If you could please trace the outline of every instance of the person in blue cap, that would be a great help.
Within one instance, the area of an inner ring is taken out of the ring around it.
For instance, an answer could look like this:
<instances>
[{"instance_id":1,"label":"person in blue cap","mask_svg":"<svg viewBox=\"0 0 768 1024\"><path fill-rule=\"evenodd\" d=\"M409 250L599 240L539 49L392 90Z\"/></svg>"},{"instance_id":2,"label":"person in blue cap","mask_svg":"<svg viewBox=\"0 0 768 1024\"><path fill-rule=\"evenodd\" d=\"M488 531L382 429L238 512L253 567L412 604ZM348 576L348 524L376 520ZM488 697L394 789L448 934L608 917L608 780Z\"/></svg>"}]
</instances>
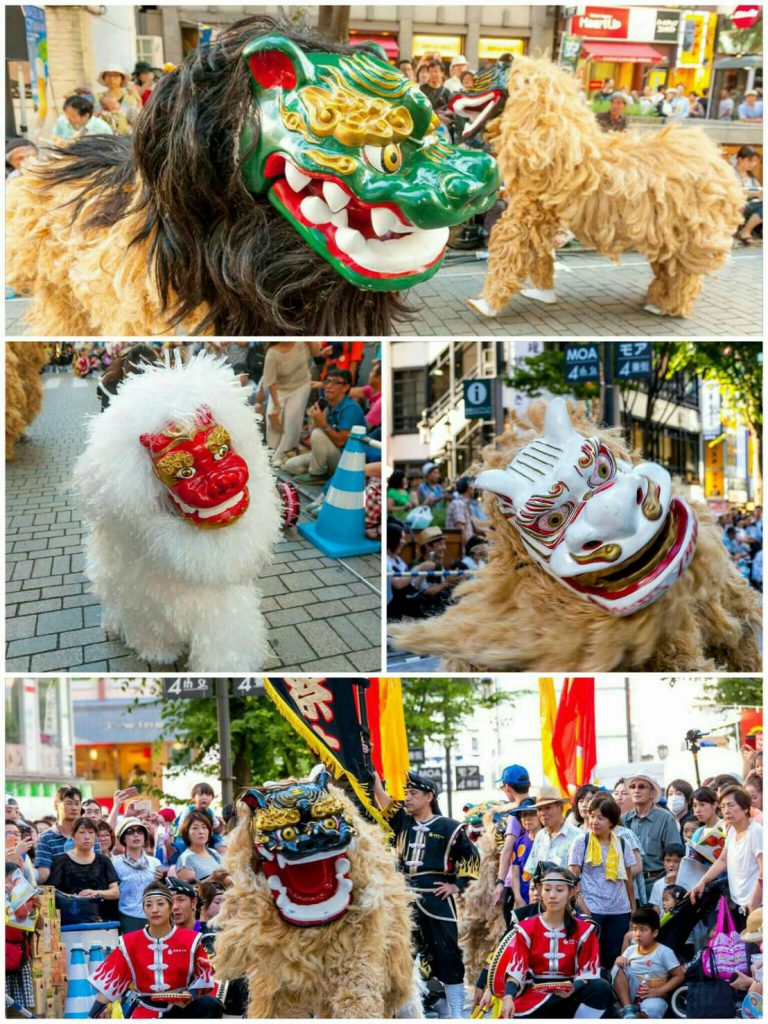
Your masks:
<instances>
[{"instance_id":1,"label":"person in blue cap","mask_svg":"<svg viewBox=\"0 0 768 1024\"><path fill-rule=\"evenodd\" d=\"M404 803L392 800L386 792L379 777L375 774L375 794L383 813L394 833L398 865L415 894L414 913L414 937L425 979L433 976L443 983L448 1009L447 1017L454 1019L464 1017L464 963L458 940L458 926L455 899L478 876L480 859L478 851L458 821L441 815L437 799L438 786L430 777L412 771L407 773Z\"/></svg>"},{"instance_id":2,"label":"person in blue cap","mask_svg":"<svg viewBox=\"0 0 768 1024\"><path fill-rule=\"evenodd\" d=\"M524 831L518 815L510 814L505 835L505 843L502 849L494 899L496 905L501 904L505 922L509 928L511 921L511 913L515 900L512 884L512 876L510 867L516 846ZM507 801L517 807L527 798L531 785L529 773L523 765L511 764L504 768L501 776L497 781L503 791Z\"/></svg>"}]
</instances>

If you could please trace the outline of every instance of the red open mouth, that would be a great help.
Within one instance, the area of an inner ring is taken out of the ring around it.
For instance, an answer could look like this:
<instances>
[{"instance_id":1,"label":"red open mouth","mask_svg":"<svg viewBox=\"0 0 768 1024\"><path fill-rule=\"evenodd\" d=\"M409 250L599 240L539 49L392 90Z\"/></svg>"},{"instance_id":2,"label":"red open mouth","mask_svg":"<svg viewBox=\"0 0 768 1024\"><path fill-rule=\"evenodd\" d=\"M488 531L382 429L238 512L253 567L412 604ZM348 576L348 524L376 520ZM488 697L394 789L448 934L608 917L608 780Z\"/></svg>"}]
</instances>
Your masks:
<instances>
[{"instance_id":1,"label":"red open mouth","mask_svg":"<svg viewBox=\"0 0 768 1024\"><path fill-rule=\"evenodd\" d=\"M469 118L468 123L463 127L462 137L465 137L477 130L503 97L504 93L499 90L489 90L489 91L474 95L459 94L454 96L449 103L450 110L462 117Z\"/></svg>"},{"instance_id":2,"label":"red open mouth","mask_svg":"<svg viewBox=\"0 0 768 1024\"><path fill-rule=\"evenodd\" d=\"M299 168L283 154L273 153L267 159L264 172L266 178L275 178L272 190L291 218L305 227L321 233L331 257L347 265L360 275L378 279L395 279L425 272L442 258L448 241L449 228L421 229L410 223L395 203L369 204L356 197L342 180L331 175L313 172L311 176Z\"/></svg>"},{"instance_id":3,"label":"red open mouth","mask_svg":"<svg viewBox=\"0 0 768 1024\"><path fill-rule=\"evenodd\" d=\"M291 924L303 926L312 926L329 923L346 913L351 898L353 883L347 876L350 866L345 850L288 860L280 854L270 854L262 847L257 847L263 859L263 869L280 916Z\"/></svg>"},{"instance_id":4,"label":"red open mouth","mask_svg":"<svg viewBox=\"0 0 768 1024\"><path fill-rule=\"evenodd\" d=\"M249 495L248 488L244 487L229 498L215 506L204 508L191 506L183 502L171 490L169 493L174 505L186 520L201 528L214 529L230 525L239 519L249 506Z\"/></svg>"}]
</instances>

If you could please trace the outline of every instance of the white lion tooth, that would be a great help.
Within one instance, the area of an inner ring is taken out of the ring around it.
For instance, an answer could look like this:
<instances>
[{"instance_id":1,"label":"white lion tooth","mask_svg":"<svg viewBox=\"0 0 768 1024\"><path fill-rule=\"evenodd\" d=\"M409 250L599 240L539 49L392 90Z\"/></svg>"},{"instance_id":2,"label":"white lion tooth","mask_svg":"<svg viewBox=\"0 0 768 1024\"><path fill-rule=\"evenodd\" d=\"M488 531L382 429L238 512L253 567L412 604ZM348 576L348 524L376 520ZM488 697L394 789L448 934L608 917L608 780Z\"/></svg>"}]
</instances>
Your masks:
<instances>
[{"instance_id":1,"label":"white lion tooth","mask_svg":"<svg viewBox=\"0 0 768 1024\"><path fill-rule=\"evenodd\" d=\"M331 181L324 181L322 188L324 198L333 213L336 213L344 208L350 202L351 196L344 191L340 186Z\"/></svg>"},{"instance_id":2,"label":"white lion tooth","mask_svg":"<svg viewBox=\"0 0 768 1024\"><path fill-rule=\"evenodd\" d=\"M389 233L394 227L397 222L395 214L389 209L385 207L373 207L370 211L371 222L373 229L377 235L381 237Z\"/></svg>"},{"instance_id":3,"label":"white lion tooth","mask_svg":"<svg viewBox=\"0 0 768 1024\"><path fill-rule=\"evenodd\" d=\"M301 202L300 207L301 214L310 222L316 224L323 224L328 223L331 219L332 215L331 211L325 202L317 196L311 196L306 198Z\"/></svg>"},{"instance_id":4,"label":"white lion tooth","mask_svg":"<svg viewBox=\"0 0 768 1024\"><path fill-rule=\"evenodd\" d=\"M303 189L312 179L308 176L304 174L293 164L286 159L285 168L285 178L292 189L296 192L301 192Z\"/></svg>"},{"instance_id":5,"label":"white lion tooth","mask_svg":"<svg viewBox=\"0 0 768 1024\"><path fill-rule=\"evenodd\" d=\"M333 215L330 222L337 228L346 228L348 225L348 214L346 209L343 209Z\"/></svg>"},{"instance_id":6,"label":"white lion tooth","mask_svg":"<svg viewBox=\"0 0 768 1024\"><path fill-rule=\"evenodd\" d=\"M282 855L278 853L277 856L278 867L282 870L286 867L286 860Z\"/></svg>"},{"instance_id":7,"label":"white lion tooth","mask_svg":"<svg viewBox=\"0 0 768 1024\"><path fill-rule=\"evenodd\" d=\"M336 863L336 874L345 874L349 870L351 865L349 860L346 858L340 858Z\"/></svg>"},{"instance_id":8,"label":"white lion tooth","mask_svg":"<svg viewBox=\"0 0 768 1024\"><path fill-rule=\"evenodd\" d=\"M357 252L363 251L366 247L366 243L364 237L359 231L349 228L338 228L335 233L335 240L337 245L341 250L349 255L353 255Z\"/></svg>"}]
</instances>

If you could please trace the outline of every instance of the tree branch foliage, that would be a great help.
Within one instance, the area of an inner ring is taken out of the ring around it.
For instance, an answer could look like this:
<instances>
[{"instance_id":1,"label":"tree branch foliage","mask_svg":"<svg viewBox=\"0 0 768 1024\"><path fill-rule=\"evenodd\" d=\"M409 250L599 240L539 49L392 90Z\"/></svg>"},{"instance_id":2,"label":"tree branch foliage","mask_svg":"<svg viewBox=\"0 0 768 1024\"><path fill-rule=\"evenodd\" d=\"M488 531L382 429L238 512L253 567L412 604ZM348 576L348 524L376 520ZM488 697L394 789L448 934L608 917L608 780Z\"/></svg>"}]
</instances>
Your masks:
<instances>
[{"instance_id":1,"label":"tree branch foliage","mask_svg":"<svg viewBox=\"0 0 768 1024\"><path fill-rule=\"evenodd\" d=\"M445 747L455 745L464 723L478 707L488 709L514 701L515 695L506 691L499 691L479 679L431 678L427 679L403 679L403 686L406 730L410 746L423 746L426 740L431 740Z\"/></svg>"}]
</instances>

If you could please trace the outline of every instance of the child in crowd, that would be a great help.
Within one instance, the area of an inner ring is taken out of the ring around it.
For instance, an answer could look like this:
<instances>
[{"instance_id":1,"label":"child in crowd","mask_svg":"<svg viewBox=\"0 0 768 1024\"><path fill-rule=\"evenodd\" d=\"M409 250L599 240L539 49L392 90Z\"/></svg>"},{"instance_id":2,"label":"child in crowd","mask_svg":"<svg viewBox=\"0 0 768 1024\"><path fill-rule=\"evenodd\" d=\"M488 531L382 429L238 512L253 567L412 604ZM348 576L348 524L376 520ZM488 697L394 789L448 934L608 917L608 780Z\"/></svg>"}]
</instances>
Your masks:
<instances>
[{"instance_id":1,"label":"child in crowd","mask_svg":"<svg viewBox=\"0 0 768 1024\"><path fill-rule=\"evenodd\" d=\"M700 826L700 822L694 817L689 817L682 823L681 832L684 842L690 842L694 833Z\"/></svg>"},{"instance_id":2,"label":"child in crowd","mask_svg":"<svg viewBox=\"0 0 768 1024\"><path fill-rule=\"evenodd\" d=\"M685 854L685 848L680 844L671 844L664 847L662 853L662 861L664 869L664 875L655 882L651 891L650 901L656 908L660 915L663 909L662 902L662 895L665 887L675 883L681 862Z\"/></svg>"},{"instance_id":3,"label":"child in crowd","mask_svg":"<svg viewBox=\"0 0 768 1024\"><path fill-rule=\"evenodd\" d=\"M684 887L674 884L666 885L662 894L662 909L661 924L663 925L671 916L673 910L685 897L686 892Z\"/></svg>"},{"instance_id":4,"label":"child in crowd","mask_svg":"<svg viewBox=\"0 0 768 1024\"><path fill-rule=\"evenodd\" d=\"M646 906L636 909L631 916L631 942L616 961L612 973L612 984L622 1006L620 1018L636 1018L641 1015L650 1018L663 1018L667 1012L668 996L684 982L684 972L674 952L668 947L657 942L660 925L659 915L655 909Z\"/></svg>"}]
</instances>

